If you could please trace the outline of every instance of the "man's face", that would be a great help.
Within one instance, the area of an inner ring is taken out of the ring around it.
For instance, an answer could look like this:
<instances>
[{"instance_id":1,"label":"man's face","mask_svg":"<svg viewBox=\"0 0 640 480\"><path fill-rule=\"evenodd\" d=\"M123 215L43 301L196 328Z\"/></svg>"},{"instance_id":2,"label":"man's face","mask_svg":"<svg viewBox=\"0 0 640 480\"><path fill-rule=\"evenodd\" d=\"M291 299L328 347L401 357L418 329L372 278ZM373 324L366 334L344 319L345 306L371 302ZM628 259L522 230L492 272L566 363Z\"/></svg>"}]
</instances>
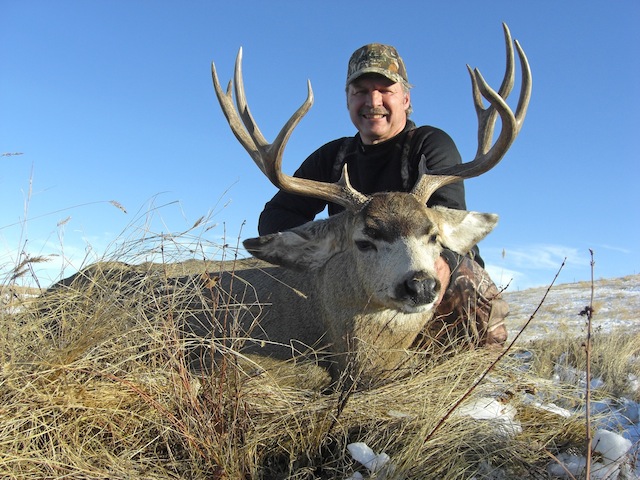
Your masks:
<instances>
[{"instance_id":1,"label":"man's face","mask_svg":"<svg viewBox=\"0 0 640 480\"><path fill-rule=\"evenodd\" d=\"M392 81L381 75L373 74L366 74L351 82L347 89L347 104L351 120L359 132L364 144L374 144L390 139L402 131L405 126L407 119L406 111L410 104L410 98L409 91L405 92L401 84Z\"/></svg>"}]
</instances>

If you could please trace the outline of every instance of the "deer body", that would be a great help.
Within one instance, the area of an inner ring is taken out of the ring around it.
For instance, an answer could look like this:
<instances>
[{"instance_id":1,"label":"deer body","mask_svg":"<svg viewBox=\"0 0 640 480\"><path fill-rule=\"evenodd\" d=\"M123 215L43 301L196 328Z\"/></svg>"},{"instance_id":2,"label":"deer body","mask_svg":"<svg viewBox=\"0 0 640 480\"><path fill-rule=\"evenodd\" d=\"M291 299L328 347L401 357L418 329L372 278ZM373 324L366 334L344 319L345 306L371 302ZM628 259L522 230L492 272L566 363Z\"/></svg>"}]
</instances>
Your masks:
<instances>
[{"instance_id":1,"label":"deer body","mask_svg":"<svg viewBox=\"0 0 640 480\"><path fill-rule=\"evenodd\" d=\"M334 379L352 362L370 375L395 366L431 319L441 290L434 264L445 246L463 255L491 230L497 221L497 216L493 215L439 208L428 208L409 193L396 193L375 194L364 208L357 212L346 211L325 220L314 221L289 231L246 240L244 245L256 257L282 267L240 273L240 277L255 288L258 302L264 305L259 327L251 335L258 341L249 343L247 351L285 358L312 348L314 352L324 351Z\"/></svg>"}]
</instances>

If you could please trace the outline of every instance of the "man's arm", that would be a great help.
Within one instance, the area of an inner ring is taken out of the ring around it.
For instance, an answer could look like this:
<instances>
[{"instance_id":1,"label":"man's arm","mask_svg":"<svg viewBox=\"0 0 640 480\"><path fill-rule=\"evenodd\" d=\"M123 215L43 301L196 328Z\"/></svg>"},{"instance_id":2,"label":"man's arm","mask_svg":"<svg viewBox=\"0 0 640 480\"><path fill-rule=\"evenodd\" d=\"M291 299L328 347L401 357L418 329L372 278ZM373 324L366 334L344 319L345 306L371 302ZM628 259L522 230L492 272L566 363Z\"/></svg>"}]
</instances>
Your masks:
<instances>
[{"instance_id":1,"label":"man's arm","mask_svg":"<svg viewBox=\"0 0 640 480\"><path fill-rule=\"evenodd\" d=\"M299 226L315 219L316 215L325 209L327 202L323 200L301 196L279 191L266 205L259 217L258 228L259 236L279 232ZM339 139L329 143L318 149L306 159L293 175L297 177L326 182L330 182L333 163L342 139Z\"/></svg>"},{"instance_id":2,"label":"man's arm","mask_svg":"<svg viewBox=\"0 0 640 480\"><path fill-rule=\"evenodd\" d=\"M259 217L258 228L259 235L265 235L290 229L296 227L313 220L317 214L321 212L326 206L326 202L308 197L305 197L279 191L265 206Z\"/></svg>"}]
</instances>

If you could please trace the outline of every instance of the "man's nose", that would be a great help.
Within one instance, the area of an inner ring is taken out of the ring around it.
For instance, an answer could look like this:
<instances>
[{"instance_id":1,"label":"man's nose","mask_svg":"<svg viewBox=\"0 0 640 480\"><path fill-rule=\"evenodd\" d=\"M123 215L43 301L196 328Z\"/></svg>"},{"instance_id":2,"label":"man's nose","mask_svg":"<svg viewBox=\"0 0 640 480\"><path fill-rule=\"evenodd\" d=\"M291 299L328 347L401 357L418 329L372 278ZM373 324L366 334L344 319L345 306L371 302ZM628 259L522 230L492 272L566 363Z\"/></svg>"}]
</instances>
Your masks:
<instances>
[{"instance_id":1,"label":"man's nose","mask_svg":"<svg viewBox=\"0 0 640 480\"><path fill-rule=\"evenodd\" d=\"M382 104L382 96L380 92L376 90L374 90L369 93L368 97L368 101L369 105L374 107Z\"/></svg>"}]
</instances>

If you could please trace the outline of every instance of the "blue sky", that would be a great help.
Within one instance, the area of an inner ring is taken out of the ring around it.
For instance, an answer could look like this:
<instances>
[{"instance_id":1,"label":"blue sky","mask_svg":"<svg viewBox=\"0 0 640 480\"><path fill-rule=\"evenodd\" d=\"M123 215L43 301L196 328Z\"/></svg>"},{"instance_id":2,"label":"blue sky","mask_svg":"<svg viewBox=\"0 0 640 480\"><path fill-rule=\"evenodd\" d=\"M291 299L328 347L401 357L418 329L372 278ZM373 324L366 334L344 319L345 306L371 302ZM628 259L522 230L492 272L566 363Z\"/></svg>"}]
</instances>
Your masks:
<instances>
[{"instance_id":1,"label":"blue sky","mask_svg":"<svg viewBox=\"0 0 640 480\"><path fill-rule=\"evenodd\" d=\"M291 174L308 154L327 141L355 133L345 107L344 86L347 61L353 50L368 42L395 44L407 64L416 123L436 125L451 134L466 161L474 156L477 126L465 64L479 67L491 85L499 85L505 63L501 22L505 21L530 58L534 81L532 102L522 132L503 161L492 172L466 182L468 208L500 214L500 224L479 247L497 284L511 283L511 290L549 283L566 256L560 283L590 279L589 248L595 252L595 278L621 276L640 272L640 229L638 222L640 158L640 4L636 0L606 1L461 1L347 2L323 1L227 2L205 1L0 1L0 66L0 153L23 153L0 158L0 276L17 261L21 250L33 255L52 255L50 263L37 269L43 285L114 249L121 241L188 230L202 215L207 219L196 234L211 244L236 244L239 238L255 236L258 213L275 191L233 137L215 100L210 77L210 61L215 61L222 83L231 78L236 52L243 46L245 86L252 111L267 138L271 139L306 96L306 79L312 82L316 103L293 134L284 156L284 170Z\"/></svg>"}]
</instances>

